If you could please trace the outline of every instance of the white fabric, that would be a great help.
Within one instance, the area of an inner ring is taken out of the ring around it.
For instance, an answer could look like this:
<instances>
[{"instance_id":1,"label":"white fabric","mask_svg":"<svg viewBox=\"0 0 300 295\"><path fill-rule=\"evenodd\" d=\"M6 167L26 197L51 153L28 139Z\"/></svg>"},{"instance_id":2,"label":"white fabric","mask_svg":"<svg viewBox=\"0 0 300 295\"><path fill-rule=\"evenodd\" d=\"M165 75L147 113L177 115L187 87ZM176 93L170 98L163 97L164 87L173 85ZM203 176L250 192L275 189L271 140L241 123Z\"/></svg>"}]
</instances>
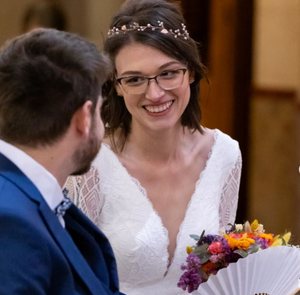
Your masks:
<instances>
[{"instance_id":1,"label":"white fabric","mask_svg":"<svg viewBox=\"0 0 300 295\"><path fill-rule=\"evenodd\" d=\"M177 287L177 283L182 273L180 267L186 258L186 246L194 244L194 240L190 238L190 234L201 234L205 228L206 234L218 234L219 225L225 226L229 223L234 223L237 206L241 166L241 157L238 143L220 131L215 129L215 141L204 171L201 174L197 182L177 238L177 245L172 262L168 268L169 262L167 246L169 242L167 229L163 225L161 219L154 210L145 190L139 183L138 179L133 179L122 165L108 145L103 145L89 172L83 176L69 178L66 185L74 202L106 235L110 241L116 257L120 283L120 290L128 295L171 295L188 294Z\"/></svg>"},{"instance_id":2,"label":"white fabric","mask_svg":"<svg viewBox=\"0 0 300 295\"><path fill-rule=\"evenodd\" d=\"M37 188L40 192L51 210L54 210L64 199L61 188L55 177L41 165L31 157L23 151L12 145L0 139L0 152L18 167L32 182ZM63 227L65 226L64 220L60 216L59 220Z\"/></svg>"}]
</instances>

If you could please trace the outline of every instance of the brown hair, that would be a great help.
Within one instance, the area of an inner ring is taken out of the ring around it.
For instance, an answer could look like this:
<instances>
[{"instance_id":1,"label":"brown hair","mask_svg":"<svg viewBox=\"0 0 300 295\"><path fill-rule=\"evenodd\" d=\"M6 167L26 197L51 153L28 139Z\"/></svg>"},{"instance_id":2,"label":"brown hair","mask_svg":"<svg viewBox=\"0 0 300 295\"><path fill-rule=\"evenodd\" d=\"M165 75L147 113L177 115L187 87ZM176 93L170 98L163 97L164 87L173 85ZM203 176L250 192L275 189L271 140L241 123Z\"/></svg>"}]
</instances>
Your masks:
<instances>
[{"instance_id":1,"label":"brown hair","mask_svg":"<svg viewBox=\"0 0 300 295\"><path fill-rule=\"evenodd\" d=\"M34 147L53 143L66 133L74 113L88 100L93 102L92 114L93 114L104 82L108 79L110 69L108 59L99 53L96 46L75 35L52 29L39 29L19 37L7 43L0 53L0 138L6 141Z\"/></svg>"},{"instance_id":2,"label":"brown hair","mask_svg":"<svg viewBox=\"0 0 300 295\"><path fill-rule=\"evenodd\" d=\"M106 40L104 47L104 51L109 55L113 62L119 52L124 46L129 45L134 42L151 46L187 65L190 72L194 74L194 82L190 84L191 95L190 100L181 118L181 123L194 131L198 130L203 133L200 123L201 117L201 112L199 104L200 88L199 83L204 74L204 67L201 63L196 43L192 38L186 40L180 37L176 38L170 34L163 34L158 30L147 29L143 31L134 30L126 33L115 34ZM180 29L185 21L181 11L179 5L162 0L127 0L119 12L114 17L109 28L121 28L124 24L128 27L135 22L141 25L145 25L149 24L157 26L159 21L163 22L166 29ZM114 81L110 81L106 86L107 96L103 101L102 112L102 117L106 126L106 135L111 137L115 148L123 149L130 131L131 121L131 115L128 111L123 100L117 94L114 85ZM117 130L121 130L119 136L117 143L114 140L114 136Z\"/></svg>"}]
</instances>

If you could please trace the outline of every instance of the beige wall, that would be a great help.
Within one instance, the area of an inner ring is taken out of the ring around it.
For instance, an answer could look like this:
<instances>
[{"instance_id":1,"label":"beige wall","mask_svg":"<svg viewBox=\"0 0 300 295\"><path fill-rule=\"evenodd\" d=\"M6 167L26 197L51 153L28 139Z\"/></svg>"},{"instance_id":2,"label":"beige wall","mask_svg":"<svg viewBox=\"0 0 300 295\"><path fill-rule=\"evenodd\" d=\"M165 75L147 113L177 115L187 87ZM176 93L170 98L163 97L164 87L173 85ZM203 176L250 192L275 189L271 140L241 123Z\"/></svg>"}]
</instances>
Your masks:
<instances>
[{"instance_id":1,"label":"beige wall","mask_svg":"<svg viewBox=\"0 0 300 295\"><path fill-rule=\"evenodd\" d=\"M254 44L254 60L253 64L254 82L255 85L264 87L296 89L300 92L300 0L255 0Z\"/></svg>"},{"instance_id":2,"label":"beige wall","mask_svg":"<svg viewBox=\"0 0 300 295\"><path fill-rule=\"evenodd\" d=\"M112 17L118 10L121 5L125 0L85 0L86 2L88 19L87 17L87 36L89 39L100 47L102 47L104 41L107 36L109 25ZM70 0L68 1L74 1Z\"/></svg>"},{"instance_id":3,"label":"beige wall","mask_svg":"<svg viewBox=\"0 0 300 295\"><path fill-rule=\"evenodd\" d=\"M6 40L14 37L19 34L20 34L21 30L21 20L25 10L28 5L34 1L32 0L0 0L0 42L1 46Z\"/></svg>"},{"instance_id":4,"label":"beige wall","mask_svg":"<svg viewBox=\"0 0 300 295\"><path fill-rule=\"evenodd\" d=\"M51 0L60 4L65 11L68 21L69 26L68 27L69 31L77 33L93 42L100 47L102 47L103 41L106 36L111 19L115 12L117 11L124 0L55 0L57 1ZM21 21L27 6L36 1L37 0L0 0L0 43L1 45L8 39L15 37L21 33Z\"/></svg>"}]
</instances>

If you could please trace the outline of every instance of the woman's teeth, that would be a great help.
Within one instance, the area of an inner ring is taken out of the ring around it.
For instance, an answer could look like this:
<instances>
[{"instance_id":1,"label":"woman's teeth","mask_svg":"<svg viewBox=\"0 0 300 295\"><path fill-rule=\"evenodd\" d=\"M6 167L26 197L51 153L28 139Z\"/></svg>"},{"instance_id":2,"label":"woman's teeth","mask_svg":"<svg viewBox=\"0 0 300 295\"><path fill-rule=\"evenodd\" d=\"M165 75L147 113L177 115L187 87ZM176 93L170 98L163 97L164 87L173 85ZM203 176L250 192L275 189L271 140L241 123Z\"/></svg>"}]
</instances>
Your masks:
<instances>
[{"instance_id":1,"label":"woman's teeth","mask_svg":"<svg viewBox=\"0 0 300 295\"><path fill-rule=\"evenodd\" d=\"M149 106L151 105L145 106L145 108L146 110L150 112L155 113L161 112L167 109L172 105L173 101L169 101L169 102L164 103L158 106Z\"/></svg>"}]
</instances>

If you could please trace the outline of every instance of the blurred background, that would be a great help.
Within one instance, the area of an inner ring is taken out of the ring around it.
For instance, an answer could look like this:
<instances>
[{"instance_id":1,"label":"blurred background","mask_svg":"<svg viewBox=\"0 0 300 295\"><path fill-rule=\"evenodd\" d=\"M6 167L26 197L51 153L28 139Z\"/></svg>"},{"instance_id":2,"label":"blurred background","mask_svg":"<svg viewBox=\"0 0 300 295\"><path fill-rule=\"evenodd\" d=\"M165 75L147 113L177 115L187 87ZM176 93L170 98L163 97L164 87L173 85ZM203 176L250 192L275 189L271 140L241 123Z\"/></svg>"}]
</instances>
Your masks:
<instances>
[{"instance_id":1,"label":"blurred background","mask_svg":"<svg viewBox=\"0 0 300 295\"><path fill-rule=\"evenodd\" d=\"M270 232L283 233L287 230L293 233L293 243L300 244L300 176L299 172L300 154L300 0L179 0L187 20L187 27L192 37L200 43L199 48L208 71L209 84L203 80L202 84L201 105L203 113L203 126L220 129L239 141L243 157L243 168L237 222L256 219ZM30 29L41 26L50 26L76 33L93 42L101 49L106 36L111 18L125 0L0 0L0 44Z\"/></svg>"}]
</instances>

